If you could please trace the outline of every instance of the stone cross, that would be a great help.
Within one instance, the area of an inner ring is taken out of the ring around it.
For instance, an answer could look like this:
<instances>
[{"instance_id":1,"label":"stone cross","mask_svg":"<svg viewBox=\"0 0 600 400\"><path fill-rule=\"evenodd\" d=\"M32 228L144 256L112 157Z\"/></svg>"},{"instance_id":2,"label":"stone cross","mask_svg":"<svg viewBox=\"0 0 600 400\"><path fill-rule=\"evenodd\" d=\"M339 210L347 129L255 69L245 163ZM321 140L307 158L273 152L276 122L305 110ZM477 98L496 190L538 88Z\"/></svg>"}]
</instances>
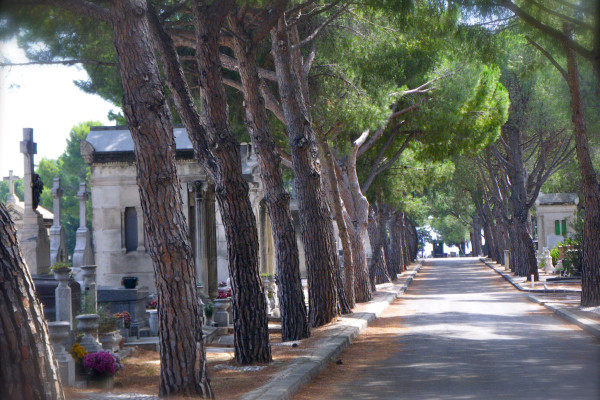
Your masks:
<instances>
[{"instance_id":1,"label":"stone cross","mask_svg":"<svg viewBox=\"0 0 600 400\"><path fill-rule=\"evenodd\" d=\"M66 239L65 230L61 223L61 200L63 193L60 178L53 178L53 187L51 191L53 199L54 217L53 224L50 229L50 258L51 266L59 262L65 262L68 260L66 248Z\"/></svg>"},{"instance_id":2,"label":"stone cross","mask_svg":"<svg viewBox=\"0 0 600 400\"><path fill-rule=\"evenodd\" d=\"M8 181L9 183L9 194L6 200L6 203L14 203L18 202L18 199L15 193L14 182L19 179L20 179L20 177L13 175L13 170L9 170L9 176L3 178L4 181Z\"/></svg>"},{"instance_id":3,"label":"stone cross","mask_svg":"<svg viewBox=\"0 0 600 400\"><path fill-rule=\"evenodd\" d=\"M29 269L32 274L43 274L47 272L50 265L50 243L42 215L34 208L34 200L33 186L39 187L34 178L34 156L37 152L37 145L33 140L33 129L29 128L23 128L23 141L20 142L20 149L24 157L24 204L23 225L18 234L24 259Z\"/></svg>"},{"instance_id":4,"label":"stone cross","mask_svg":"<svg viewBox=\"0 0 600 400\"><path fill-rule=\"evenodd\" d=\"M25 213L33 209L33 197L32 188L34 168L34 156L37 152L37 144L33 140L33 128L23 128L23 141L20 142L20 151L24 156L24 191Z\"/></svg>"},{"instance_id":5,"label":"stone cross","mask_svg":"<svg viewBox=\"0 0 600 400\"><path fill-rule=\"evenodd\" d=\"M79 228L86 228L86 220L87 222L86 213L86 203L89 197L89 195L87 191L87 187L85 182L80 182L80 188L77 194L77 197L80 203L80 208L79 206L80 214L80 224Z\"/></svg>"}]
</instances>

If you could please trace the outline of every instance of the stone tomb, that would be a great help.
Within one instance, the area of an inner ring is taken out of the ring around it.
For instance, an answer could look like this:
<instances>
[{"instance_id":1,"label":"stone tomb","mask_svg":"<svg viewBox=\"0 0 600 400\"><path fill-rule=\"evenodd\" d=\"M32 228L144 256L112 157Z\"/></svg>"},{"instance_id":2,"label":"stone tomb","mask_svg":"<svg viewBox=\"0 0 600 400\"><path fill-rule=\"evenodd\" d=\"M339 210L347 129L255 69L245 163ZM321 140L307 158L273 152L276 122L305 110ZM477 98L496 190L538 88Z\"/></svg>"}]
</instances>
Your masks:
<instances>
[{"instance_id":1,"label":"stone tomb","mask_svg":"<svg viewBox=\"0 0 600 400\"><path fill-rule=\"evenodd\" d=\"M92 127L86 140L81 143L81 154L91 170L90 183L95 262L98 267L97 278L100 286L119 287L122 276L134 276L138 278L138 286L147 287L151 293L156 291L153 266L144 232L143 216L136 179L135 156L133 150L133 143L129 130L125 127ZM196 268L196 279L202 284L205 295L214 298L217 294L218 282L228 280L228 264L225 234L215 197L214 186L201 166L196 162L192 145L184 128L175 128L177 171L182 187L183 211L187 221ZM261 205L263 194L257 159L249 144L241 144L242 171L250 186L250 199L257 221L261 252L261 273L273 274L275 267L273 240L265 207Z\"/></svg>"},{"instance_id":2,"label":"stone tomb","mask_svg":"<svg viewBox=\"0 0 600 400\"><path fill-rule=\"evenodd\" d=\"M149 293L147 288L144 287L132 289L118 288L102 286L97 286L97 297L98 305L104 307L112 313L120 313L127 310L131 317L131 336L138 336L140 329L148 326L148 318L146 314L146 305Z\"/></svg>"},{"instance_id":3,"label":"stone tomb","mask_svg":"<svg viewBox=\"0 0 600 400\"><path fill-rule=\"evenodd\" d=\"M575 233L572 224L574 223L579 199L576 193L560 193L546 194L540 193L536 202L536 210L538 241L538 249L549 248L553 247L559 242L563 242L565 238Z\"/></svg>"}]
</instances>

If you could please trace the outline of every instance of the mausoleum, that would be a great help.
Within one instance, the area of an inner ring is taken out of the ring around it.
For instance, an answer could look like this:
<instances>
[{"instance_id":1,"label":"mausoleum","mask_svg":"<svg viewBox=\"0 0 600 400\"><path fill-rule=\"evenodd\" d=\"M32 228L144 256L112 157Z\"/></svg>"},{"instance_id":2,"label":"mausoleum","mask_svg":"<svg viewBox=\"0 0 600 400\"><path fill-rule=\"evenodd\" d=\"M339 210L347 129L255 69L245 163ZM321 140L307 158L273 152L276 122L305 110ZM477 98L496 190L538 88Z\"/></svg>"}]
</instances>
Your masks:
<instances>
[{"instance_id":1,"label":"mausoleum","mask_svg":"<svg viewBox=\"0 0 600 400\"><path fill-rule=\"evenodd\" d=\"M573 193L558 193L546 194L540 193L536 201L536 209L538 240L538 249L542 250L545 247L550 248L555 246L559 242L563 242L565 238L575 233L572 225L575 221L576 214L579 201L577 194Z\"/></svg>"},{"instance_id":2,"label":"mausoleum","mask_svg":"<svg viewBox=\"0 0 600 400\"><path fill-rule=\"evenodd\" d=\"M140 286L147 286L151 292L155 291L153 264L146 243L143 216L136 179L135 157L132 138L128 129L124 127L92 127L86 141L81 144L82 156L91 169L90 182L92 213L92 230L98 285L118 287L123 276L136 276ZM178 175L181 183L181 193L197 270L195 275L204 287L204 293L216 297L218 282L228 279L228 263L225 233L215 197L214 186L201 166L194 158L193 147L184 128L175 128L175 134ZM262 201L263 195L257 159L249 144L241 144L241 152L243 173L250 186L250 199L257 222L260 246L261 273L273 274L275 266L273 239L268 215Z\"/></svg>"}]
</instances>

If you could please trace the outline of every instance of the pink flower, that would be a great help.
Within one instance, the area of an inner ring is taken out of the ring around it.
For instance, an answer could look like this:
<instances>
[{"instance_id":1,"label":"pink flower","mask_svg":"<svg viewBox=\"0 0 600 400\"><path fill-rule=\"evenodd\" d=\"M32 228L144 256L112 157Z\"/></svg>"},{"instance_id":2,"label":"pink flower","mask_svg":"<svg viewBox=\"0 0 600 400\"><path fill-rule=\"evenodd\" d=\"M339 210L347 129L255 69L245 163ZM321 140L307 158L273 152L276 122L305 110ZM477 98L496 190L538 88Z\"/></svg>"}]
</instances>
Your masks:
<instances>
[{"instance_id":1,"label":"pink flower","mask_svg":"<svg viewBox=\"0 0 600 400\"><path fill-rule=\"evenodd\" d=\"M119 357L108 351L98 351L98 352L86 354L84 358L84 367L92 374L98 376L114 376L118 370L122 369L123 367L121 363Z\"/></svg>"}]
</instances>

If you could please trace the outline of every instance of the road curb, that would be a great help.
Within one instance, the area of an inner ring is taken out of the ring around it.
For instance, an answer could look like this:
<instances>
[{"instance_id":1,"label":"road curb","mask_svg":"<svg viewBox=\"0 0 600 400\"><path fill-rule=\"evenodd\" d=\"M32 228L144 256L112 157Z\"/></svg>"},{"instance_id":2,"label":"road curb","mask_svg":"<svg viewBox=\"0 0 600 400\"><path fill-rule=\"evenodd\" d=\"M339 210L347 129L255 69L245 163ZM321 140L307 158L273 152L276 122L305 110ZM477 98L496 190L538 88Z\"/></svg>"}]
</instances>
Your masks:
<instances>
[{"instance_id":1,"label":"road curb","mask_svg":"<svg viewBox=\"0 0 600 400\"><path fill-rule=\"evenodd\" d=\"M512 285L520 291L534 293L579 293L582 291L575 289L533 289L525 287L519 283L513 281L511 274L505 272L489 263L485 258L480 257L479 260L491 269L500 275Z\"/></svg>"},{"instance_id":2,"label":"road curb","mask_svg":"<svg viewBox=\"0 0 600 400\"><path fill-rule=\"evenodd\" d=\"M321 341L311 353L297 359L287 368L277 375L266 384L259 388L245 394L241 399L246 400L284 400L288 399L299 390L301 386L309 382L315 375L326 367L328 363L339 355L360 333L366 329L369 323L377 318L393 301L404 293L422 267L420 262L413 270L404 273L405 279L402 283L385 285L377 291L377 297L368 304L365 311L344 316L331 330L331 334Z\"/></svg>"},{"instance_id":3,"label":"road curb","mask_svg":"<svg viewBox=\"0 0 600 400\"><path fill-rule=\"evenodd\" d=\"M587 332L599 338L600 338L600 324L590 319L583 317L581 317L573 313L566 309L553 305L548 302L538 298L533 295L529 295L528 298L531 301L542 305L553 312L558 316L567 321L578 326Z\"/></svg>"}]
</instances>

